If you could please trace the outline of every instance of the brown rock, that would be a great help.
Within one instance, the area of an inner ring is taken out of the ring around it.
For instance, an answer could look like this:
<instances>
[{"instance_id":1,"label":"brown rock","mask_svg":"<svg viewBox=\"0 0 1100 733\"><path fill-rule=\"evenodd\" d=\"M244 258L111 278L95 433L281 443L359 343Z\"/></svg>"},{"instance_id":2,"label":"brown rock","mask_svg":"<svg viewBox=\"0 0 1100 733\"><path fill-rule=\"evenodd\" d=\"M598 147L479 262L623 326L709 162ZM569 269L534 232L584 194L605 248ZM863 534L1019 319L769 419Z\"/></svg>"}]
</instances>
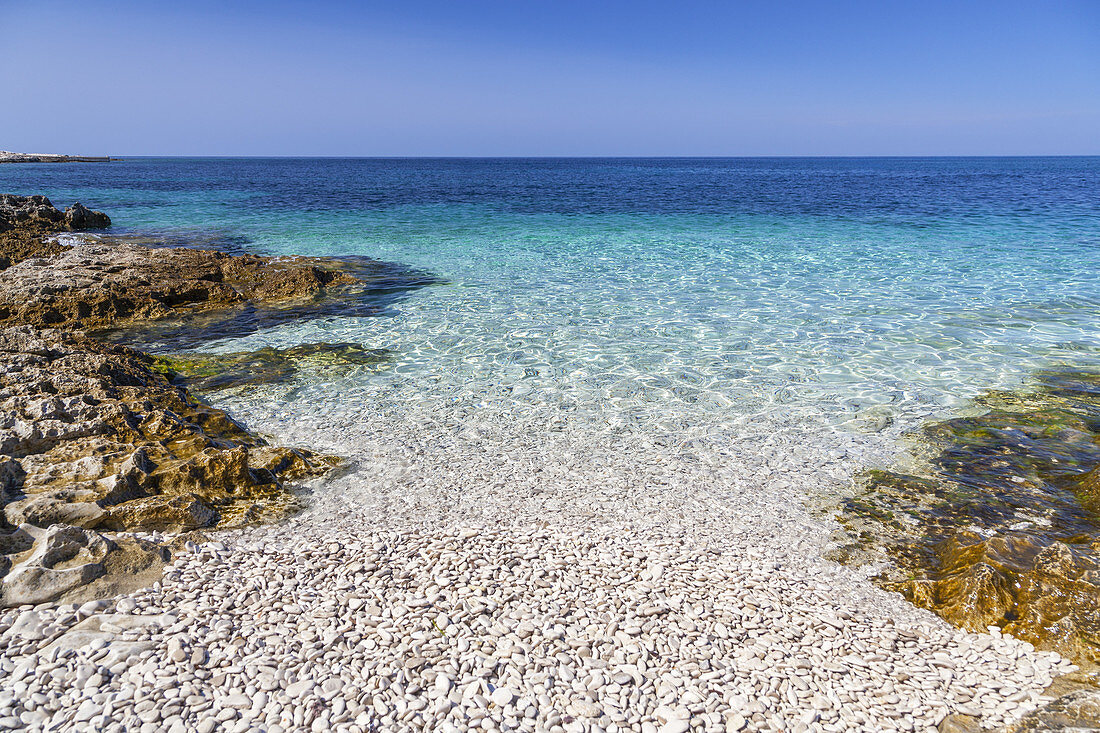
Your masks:
<instances>
[{"instance_id":1,"label":"brown rock","mask_svg":"<svg viewBox=\"0 0 1100 733\"><path fill-rule=\"evenodd\" d=\"M90 210L78 202L65 211L63 221L67 229L74 231L90 229L101 229L111 226L111 219L103 212Z\"/></svg>"},{"instance_id":2,"label":"brown rock","mask_svg":"<svg viewBox=\"0 0 1100 733\"><path fill-rule=\"evenodd\" d=\"M938 727L939 733L979 733L982 729L980 722L977 718L971 716L959 714L952 714L945 718Z\"/></svg>"},{"instance_id":3,"label":"brown rock","mask_svg":"<svg viewBox=\"0 0 1100 733\"><path fill-rule=\"evenodd\" d=\"M172 315L242 308L252 302L310 301L330 287L355 283L355 278L343 272L325 268L308 258L267 258L254 255L233 256L216 251L181 248L153 248L118 242L86 241L53 256L25 259L5 270L0 283L0 324L27 324L39 326L90 329L117 326L132 322L162 319Z\"/></svg>"},{"instance_id":4,"label":"brown rock","mask_svg":"<svg viewBox=\"0 0 1100 733\"><path fill-rule=\"evenodd\" d=\"M104 228L111 225L109 217L102 212L89 210L78 202L64 212L59 210L44 196L21 196L10 194L0 194L0 270L31 257L49 257L67 250L68 246L53 239L51 235L65 231L78 231L94 228Z\"/></svg>"},{"instance_id":5,"label":"brown rock","mask_svg":"<svg viewBox=\"0 0 1100 733\"><path fill-rule=\"evenodd\" d=\"M271 517L295 507L297 499L283 487L283 481L325 471L333 464L304 451L267 446L222 411L202 404L153 368L154 359L122 346L104 344L77 333L21 327L0 330L0 474L3 516L0 529L26 524L104 530L152 530L179 531ZM1 542L5 555L24 551Z\"/></svg>"},{"instance_id":6,"label":"brown rock","mask_svg":"<svg viewBox=\"0 0 1100 733\"><path fill-rule=\"evenodd\" d=\"M1064 695L1039 709L1028 714L1014 724L1005 729L1005 733L1048 733L1056 731L1100 731L1100 689L1082 689Z\"/></svg>"},{"instance_id":7,"label":"brown rock","mask_svg":"<svg viewBox=\"0 0 1100 733\"><path fill-rule=\"evenodd\" d=\"M878 577L880 583L959 626L979 632L992 624L1015 636L1073 659L1083 669L1096 670L1100 664L1100 426L1100 373L1075 370L1039 371L1034 388L1012 392L991 392L977 401L989 411L933 423L922 429L927 442L907 473L878 470L867 473L860 493L843 501L842 521L854 546L870 557L877 544L895 562Z\"/></svg>"}]
</instances>

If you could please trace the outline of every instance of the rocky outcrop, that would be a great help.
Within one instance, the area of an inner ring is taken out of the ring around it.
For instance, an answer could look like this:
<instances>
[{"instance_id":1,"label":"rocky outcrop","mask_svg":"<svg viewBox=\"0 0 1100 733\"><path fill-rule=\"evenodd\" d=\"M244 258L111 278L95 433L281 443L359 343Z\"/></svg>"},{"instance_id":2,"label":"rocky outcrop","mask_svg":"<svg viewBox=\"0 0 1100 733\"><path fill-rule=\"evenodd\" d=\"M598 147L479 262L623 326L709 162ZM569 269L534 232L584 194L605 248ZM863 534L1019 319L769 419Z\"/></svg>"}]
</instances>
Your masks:
<instances>
[{"instance_id":1,"label":"rocky outcrop","mask_svg":"<svg viewBox=\"0 0 1100 733\"><path fill-rule=\"evenodd\" d=\"M872 471L865 476L861 492L845 501L840 518L855 539L846 549L850 555L882 547L895 564L878 577L880 583L959 626L979 632L994 625L1017 637L1065 655L1100 677L1100 381L1100 374L1068 371L1040 373L1035 390L989 394L980 400L988 412L927 425L921 449L932 457L911 473Z\"/></svg>"},{"instance_id":2,"label":"rocky outcrop","mask_svg":"<svg viewBox=\"0 0 1100 733\"><path fill-rule=\"evenodd\" d=\"M64 212L58 209L44 196L21 196L10 194L0 194L0 270L29 258L51 256L67 250L67 246L50 237L56 233L109 227L111 222L108 216L102 212L89 210L78 202Z\"/></svg>"},{"instance_id":3,"label":"rocky outcrop","mask_svg":"<svg viewBox=\"0 0 1100 733\"><path fill-rule=\"evenodd\" d=\"M94 579L111 539L97 539L80 531L180 531L213 526L225 526L279 516L295 506L295 497L283 487L286 480L322 473L333 464L306 451L267 446L222 411L200 403L156 369L153 358L122 346L104 344L77 333L21 327L0 330L0 525L7 560L1 565L5 602L26 602ZM32 542L37 548L20 547L20 538L36 537L34 528L48 528L54 533ZM79 563L58 567L58 552L82 558Z\"/></svg>"},{"instance_id":4,"label":"rocky outcrop","mask_svg":"<svg viewBox=\"0 0 1100 733\"><path fill-rule=\"evenodd\" d=\"M108 216L102 212L90 210L77 202L65 211L63 220L66 228L71 231L78 231L90 229L102 229L110 226L111 222Z\"/></svg>"},{"instance_id":5,"label":"rocky outcrop","mask_svg":"<svg viewBox=\"0 0 1100 733\"><path fill-rule=\"evenodd\" d=\"M116 590L162 565L163 545L132 533L175 533L247 523L283 515L298 503L285 482L327 472L334 462L304 451L269 446L224 413L193 398L188 386L209 390L288 379L301 368L361 368L383 361L387 354L354 344L313 344L279 350L211 356L192 353L174 358L155 357L84 334L94 330L117 340L155 341L162 348L192 348L210 339L247 333L270 324L337 313L344 316L375 315L401 293L433 281L422 273L363 258L325 260L302 257L268 257L166 245L164 241L85 235L58 237L60 233L110 225L109 217L76 204L62 213L44 197L0 196L0 596L6 605Z\"/></svg>"},{"instance_id":6,"label":"rocky outcrop","mask_svg":"<svg viewBox=\"0 0 1100 733\"><path fill-rule=\"evenodd\" d=\"M7 269L0 281L0 325L18 324L90 330L164 318L182 314L239 309L255 303L276 302L283 306L316 298L329 287L355 283L352 276L305 258L270 258L253 255L230 255L216 251L181 248L152 248L117 242L102 243L94 241L82 242L52 257L27 259Z\"/></svg>"}]
</instances>

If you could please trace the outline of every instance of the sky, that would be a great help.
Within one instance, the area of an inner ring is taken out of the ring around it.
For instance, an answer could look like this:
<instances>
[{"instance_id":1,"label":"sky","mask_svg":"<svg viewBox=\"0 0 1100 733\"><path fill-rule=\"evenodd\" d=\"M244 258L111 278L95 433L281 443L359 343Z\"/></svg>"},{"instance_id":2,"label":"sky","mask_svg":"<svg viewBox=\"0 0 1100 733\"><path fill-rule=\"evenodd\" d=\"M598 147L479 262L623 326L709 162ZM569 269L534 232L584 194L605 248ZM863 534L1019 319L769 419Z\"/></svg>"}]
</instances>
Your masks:
<instances>
[{"instance_id":1,"label":"sky","mask_svg":"<svg viewBox=\"0 0 1100 733\"><path fill-rule=\"evenodd\" d=\"M400 2L279 1L98 2L0 0L0 68L6 69L0 105L0 150L103 155L560 156L955 155L1100 154L1100 0L857 2L853 0L726 2L404 0Z\"/></svg>"}]
</instances>

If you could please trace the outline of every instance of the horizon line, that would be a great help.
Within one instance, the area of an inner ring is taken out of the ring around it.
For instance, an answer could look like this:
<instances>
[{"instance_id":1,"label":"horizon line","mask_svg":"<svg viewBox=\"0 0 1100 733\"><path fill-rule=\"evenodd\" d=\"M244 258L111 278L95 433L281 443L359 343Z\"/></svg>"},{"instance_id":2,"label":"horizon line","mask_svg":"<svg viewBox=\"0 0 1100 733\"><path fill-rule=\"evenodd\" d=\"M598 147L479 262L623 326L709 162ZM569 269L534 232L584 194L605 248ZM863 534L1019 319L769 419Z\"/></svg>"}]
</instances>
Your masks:
<instances>
[{"instance_id":1,"label":"horizon line","mask_svg":"<svg viewBox=\"0 0 1100 733\"><path fill-rule=\"evenodd\" d=\"M99 156L88 156L80 154L50 154L74 157L109 157L111 162L123 162L128 159L161 159L165 158L192 159L323 159L346 160L350 159L369 160L509 160L567 160L571 159L608 160L683 160L786 159L962 159L984 158L988 159L1011 158L1091 158L1100 157L1099 153L990 154L764 154L742 155L588 155L582 154L560 155L412 155L290 154L223 154L207 155L185 154L114 154ZM45 162L10 161L5 164L45 165Z\"/></svg>"}]
</instances>

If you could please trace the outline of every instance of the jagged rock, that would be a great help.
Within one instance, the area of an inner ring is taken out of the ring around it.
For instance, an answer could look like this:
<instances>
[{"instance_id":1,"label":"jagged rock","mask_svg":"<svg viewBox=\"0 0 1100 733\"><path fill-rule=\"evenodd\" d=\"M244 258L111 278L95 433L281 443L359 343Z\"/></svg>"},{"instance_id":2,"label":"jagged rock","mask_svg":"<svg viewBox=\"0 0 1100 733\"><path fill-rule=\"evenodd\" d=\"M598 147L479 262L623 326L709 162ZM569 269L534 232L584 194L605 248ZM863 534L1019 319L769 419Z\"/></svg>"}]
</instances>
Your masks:
<instances>
[{"instance_id":1,"label":"jagged rock","mask_svg":"<svg viewBox=\"0 0 1100 733\"><path fill-rule=\"evenodd\" d=\"M153 358L122 346L105 344L77 333L21 327L0 330L0 476L3 516L0 526L0 550L9 555L21 552L10 535L5 539L2 524L63 525L103 531L146 530L181 531L277 516L297 506L297 499L283 487L283 481L325 471L333 464L307 452L266 445L221 411L201 403L154 368ZM95 569L89 568L82 577L86 583Z\"/></svg>"},{"instance_id":2,"label":"jagged rock","mask_svg":"<svg viewBox=\"0 0 1100 733\"><path fill-rule=\"evenodd\" d=\"M11 194L0 194L0 231L7 231L17 226L38 225L49 227L56 227L64 221L64 214L54 206L46 196L39 195L29 196L22 196Z\"/></svg>"},{"instance_id":3,"label":"jagged rock","mask_svg":"<svg viewBox=\"0 0 1100 733\"><path fill-rule=\"evenodd\" d=\"M101 229L111 226L111 219L103 212L90 210L77 201L65 211L63 220L66 227L73 231L92 229Z\"/></svg>"},{"instance_id":4,"label":"jagged rock","mask_svg":"<svg viewBox=\"0 0 1100 733\"><path fill-rule=\"evenodd\" d=\"M45 257L58 254L68 249L68 245L60 243L49 236L60 232L109 227L111 223L109 217L102 212L89 210L78 202L64 212L57 209L46 196L21 196L10 194L0 194L0 270L32 257Z\"/></svg>"},{"instance_id":5,"label":"jagged rock","mask_svg":"<svg viewBox=\"0 0 1100 733\"><path fill-rule=\"evenodd\" d=\"M105 571L102 563L114 545L100 534L67 525L56 525L43 529L25 524L19 527L14 534L24 536L33 543L29 556L15 561L0 583L0 604L5 606L40 603L50 601L103 575Z\"/></svg>"},{"instance_id":6,"label":"jagged rock","mask_svg":"<svg viewBox=\"0 0 1100 733\"><path fill-rule=\"evenodd\" d=\"M120 242L85 241L53 256L26 259L6 269L0 283L0 323L88 329L120 326L135 321L157 320L176 314L243 308L254 302L310 301L330 287L355 284L354 276L321 265L311 258L268 258L255 255L231 255L214 251L183 248L151 248Z\"/></svg>"}]
</instances>

